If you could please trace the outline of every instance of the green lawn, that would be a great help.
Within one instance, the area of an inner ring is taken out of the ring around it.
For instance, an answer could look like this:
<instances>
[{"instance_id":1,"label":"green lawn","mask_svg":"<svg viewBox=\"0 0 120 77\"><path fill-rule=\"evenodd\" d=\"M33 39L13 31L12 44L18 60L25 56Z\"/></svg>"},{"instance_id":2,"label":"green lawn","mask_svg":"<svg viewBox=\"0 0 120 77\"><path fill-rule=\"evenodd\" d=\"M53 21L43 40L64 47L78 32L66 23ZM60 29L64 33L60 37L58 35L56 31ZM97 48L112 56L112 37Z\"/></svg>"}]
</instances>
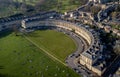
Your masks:
<instances>
[{"instance_id":1,"label":"green lawn","mask_svg":"<svg viewBox=\"0 0 120 77\"><path fill-rule=\"evenodd\" d=\"M0 35L0 77L81 77L69 68L65 66L61 63L57 61L53 58L52 58L45 53L37 47L31 43L22 36L15 36L15 34L13 33L5 33L2 35ZM55 45L53 45L54 43L52 37L49 36L51 35L57 38L55 39L54 37L54 41L55 41L61 45L59 46L64 45L61 48L65 46L62 42L69 44L65 47L66 48L70 46L70 50L72 50L70 44L72 44L74 45L73 41L72 43L68 43L67 39L68 40L72 40L65 35L64 34L47 30L49 31L38 31L31 33L28 37L34 41L40 46L43 47L45 47L47 39L50 40L47 42L52 44L49 44L48 43L48 47L47 47L44 49L53 50L50 47L53 47L54 48ZM63 51L56 53L55 51L51 52L49 50L49 53L53 54L57 56L59 57L57 58L64 58L60 60L63 60L65 58L65 54L67 55L73 51L62 53ZM64 40L65 41L58 42L60 39ZM58 45L56 43L57 46L55 47L57 50ZM61 49L58 48L59 52ZM40 44L40 43L44 45L43 46L41 45ZM33 33L33 37L31 36ZM43 38L43 42L41 41ZM62 38L60 37L61 35L62 37ZM66 40L64 39L65 37L66 39ZM35 41L38 40L38 42ZM74 51L74 46L73 49ZM64 55L64 56L60 56L63 55ZM50 41L51 39L51 42Z\"/></svg>"},{"instance_id":2,"label":"green lawn","mask_svg":"<svg viewBox=\"0 0 120 77\"><path fill-rule=\"evenodd\" d=\"M64 62L67 56L73 52L75 51L76 47L76 45L70 37L62 33L56 31L50 30L44 30L40 31L36 31L32 33L27 36L29 38L34 42L39 45L39 46L47 51L51 54L58 58L59 59Z\"/></svg>"}]
</instances>

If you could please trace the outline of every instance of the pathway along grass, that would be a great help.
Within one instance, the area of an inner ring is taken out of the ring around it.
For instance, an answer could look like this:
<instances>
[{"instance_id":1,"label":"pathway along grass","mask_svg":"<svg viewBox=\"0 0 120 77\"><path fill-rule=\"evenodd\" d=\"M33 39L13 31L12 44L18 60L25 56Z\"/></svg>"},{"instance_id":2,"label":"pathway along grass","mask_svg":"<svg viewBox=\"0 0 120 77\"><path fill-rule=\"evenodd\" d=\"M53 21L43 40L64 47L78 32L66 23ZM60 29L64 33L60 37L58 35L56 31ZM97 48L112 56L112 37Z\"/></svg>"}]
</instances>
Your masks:
<instances>
[{"instance_id":1,"label":"pathway along grass","mask_svg":"<svg viewBox=\"0 0 120 77\"><path fill-rule=\"evenodd\" d=\"M25 39L24 37L20 36L15 36L15 34L13 33L11 33L5 36L0 37L0 76L5 77L78 77L80 76L73 71L56 60L52 59L45 53L30 42ZM34 37L36 36L35 34Z\"/></svg>"},{"instance_id":2,"label":"pathway along grass","mask_svg":"<svg viewBox=\"0 0 120 77\"><path fill-rule=\"evenodd\" d=\"M27 35L26 37L30 40L32 40L30 41L36 44L42 49L43 49L55 57L59 59L63 62L65 62L66 57L72 53L75 52L75 51L77 47L75 43L72 39L73 38L71 38L67 35L61 32L59 32L52 30L40 30L36 31Z\"/></svg>"}]
</instances>

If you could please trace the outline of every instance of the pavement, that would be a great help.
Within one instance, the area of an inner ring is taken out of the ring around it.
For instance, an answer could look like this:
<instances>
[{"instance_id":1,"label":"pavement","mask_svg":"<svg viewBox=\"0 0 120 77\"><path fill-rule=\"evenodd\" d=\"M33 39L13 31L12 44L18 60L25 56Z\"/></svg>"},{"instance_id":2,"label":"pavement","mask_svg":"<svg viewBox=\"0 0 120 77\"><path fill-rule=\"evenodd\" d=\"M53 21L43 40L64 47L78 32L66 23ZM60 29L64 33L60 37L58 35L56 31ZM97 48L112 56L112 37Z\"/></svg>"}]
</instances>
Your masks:
<instances>
[{"instance_id":1,"label":"pavement","mask_svg":"<svg viewBox=\"0 0 120 77\"><path fill-rule=\"evenodd\" d=\"M84 77L93 77L93 75L90 70L89 70L83 66L78 63L80 55L80 53L81 53L87 49L88 47L87 42L86 44L86 40L85 42L84 39L80 36L75 33L68 30L61 28L57 28L59 29L54 29L60 32L64 32L62 33L66 34L74 40L77 46L77 48L75 52L69 55L66 59L66 61L65 61L68 66L69 67L79 74L83 76Z\"/></svg>"}]
</instances>

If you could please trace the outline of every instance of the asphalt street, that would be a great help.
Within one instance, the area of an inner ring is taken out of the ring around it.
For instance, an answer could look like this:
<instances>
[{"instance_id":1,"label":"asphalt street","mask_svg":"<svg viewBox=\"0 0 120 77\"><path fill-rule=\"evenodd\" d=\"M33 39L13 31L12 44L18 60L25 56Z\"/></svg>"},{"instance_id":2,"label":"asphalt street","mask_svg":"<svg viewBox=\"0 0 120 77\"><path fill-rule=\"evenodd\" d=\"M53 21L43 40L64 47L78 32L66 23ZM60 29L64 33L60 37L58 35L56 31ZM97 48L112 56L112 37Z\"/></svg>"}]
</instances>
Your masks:
<instances>
[{"instance_id":1,"label":"asphalt street","mask_svg":"<svg viewBox=\"0 0 120 77\"><path fill-rule=\"evenodd\" d=\"M93 76L90 71L78 63L80 54L88 48L88 46L85 40L80 36L73 32L62 28L57 28L59 29L54 29L60 32L64 32L62 33L66 34L74 40L77 46L77 48L75 52L69 55L66 59L66 61L65 61L68 66L69 67L79 74L82 75L84 76L82 77L92 77Z\"/></svg>"}]
</instances>

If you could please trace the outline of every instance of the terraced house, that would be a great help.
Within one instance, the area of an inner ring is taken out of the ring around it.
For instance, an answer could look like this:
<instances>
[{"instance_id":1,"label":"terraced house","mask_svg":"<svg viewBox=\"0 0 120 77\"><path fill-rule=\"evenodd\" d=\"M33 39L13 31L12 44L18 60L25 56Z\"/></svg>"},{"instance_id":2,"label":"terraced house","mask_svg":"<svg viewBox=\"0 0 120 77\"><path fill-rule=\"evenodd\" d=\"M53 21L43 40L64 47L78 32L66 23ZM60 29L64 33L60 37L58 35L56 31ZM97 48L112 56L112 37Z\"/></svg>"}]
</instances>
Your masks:
<instances>
[{"instance_id":1,"label":"terraced house","mask_svg":"<svg viewBox=\"0 0 120 77\"><path fill-rule=\"evenodd\" d=\"M92 1L96 3L106 3L112 0L90 0L88 1Z\"/></svg>"}]
</instances>

